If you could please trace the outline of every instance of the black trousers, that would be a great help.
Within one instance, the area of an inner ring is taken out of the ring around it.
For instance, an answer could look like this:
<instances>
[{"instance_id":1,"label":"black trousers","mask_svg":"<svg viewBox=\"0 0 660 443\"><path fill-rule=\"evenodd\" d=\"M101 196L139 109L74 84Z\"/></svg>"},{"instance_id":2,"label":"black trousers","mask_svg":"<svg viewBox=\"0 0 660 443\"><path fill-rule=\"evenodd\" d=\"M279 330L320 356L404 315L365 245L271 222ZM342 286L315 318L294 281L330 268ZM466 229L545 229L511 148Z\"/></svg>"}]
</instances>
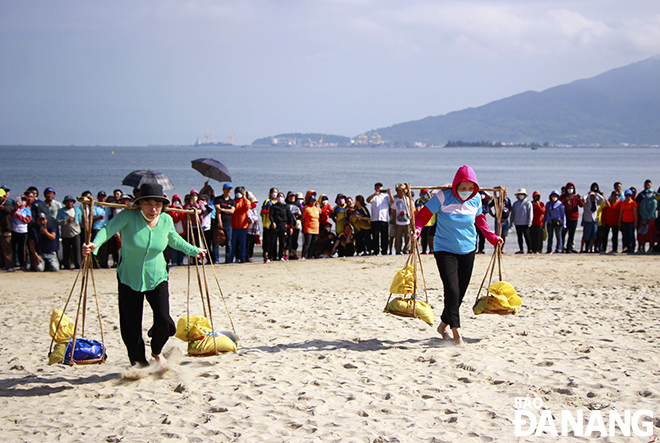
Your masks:
<instances>
[{"instance_id":1,"label":"black trousers","mask_svg":"<svg viewBox=\"0 0 660 443\"><path fill-rule=\"evenodd\" d=\"M269 255L269 259L274 260L278 260L282 258L284 254L284 250L287 243L287 238L288 230L286 225L278 225L276 229L270 229L269 238L269 249L268 247Z\"/></svg>"},{"instance_id":2,"label":"black trousers","mask_svg":"<svg viewBox=\"0 0 660 443\"><path fill-rule=\"evenodd\" d=\"M566 224L567 228L562 234L563 239L566 232L568 235L568 239L564 243L564 251L569 252L574 250L574 239L577 226L579 220L566 220Z\"/></svg>"},{"instance_id":3,"label":"black trousers","mask_svg":"<svg viewBox=\"0 0 660 443\"><path fill-rule=\"evenodd\" d=\"M613 252L618 252L618 243L619 225L611 225L603 224L603 250L607 250L608 240L610 229L612 232L612 248Z\"/></svg>"},{"instance_id":4,"label":"black trousers","mask_svg":"<svg viewBox=\"0 0 660 443\"><path fill-rule=\"evenodd\" d=\"M427 253L427 247L430 253L433 247L429 247L429 237L431 229L431 226L426 226L422 228L420 236L421 239L422 253L425 254ZM479 235L480 242L480 246L479 250L483 252L483 244L481 241L481 237L483 237L480 230L476 229Z\"/></svg>"},{"instance_id":5,"label":"black trousers","mask_svg":"<svg viewBox=\"0 0 660 443\"><path fill-rule=\"evenodd\" d=\"M82 258L81 257L81 238L80 234L70 238L66 238L62 237L63 257L62 263L65 270L69 270L73 256L74 265L75 269L79 269L81 265Z\"/></svg>"},{"instance_id":6,"label":"black trousers","mask_svg":"<svg viewBox=\"0 0 660 443\"><path fill-rule=\"evenodd\" d=\"M527 225L515 225L516 229L518 241L519 249L521 251L524 249L523 244L523 237L529 253L533 249L531 243L529 228Z\"/></svg>"},{"instance_id":7,"label":"black trousers","mask_svg":"<svg viewBox=\"0 0 660 443\"><path fill-rule=\"evenodd\" d=\"M441 321L453 328L458 328L461 326L459 312L465 294L469 285L472 273L475 255L474 251L465 255L461 255L443 251L436 251L434 254L440 275L443 283L444 291L444 309L441 316Z\"/></svg>"},{"instance_id":8,"label":"black trousers","mask_svg":"<svg viewBox=\"0 0 660 443\"><path fill-rule=\"evenodd\" d=\"M314 252L316 248L316 245L318 234L305 233L303 234L304 240L303 249L302 253L302 257L308 259L314 257Z\"/></svg>"},{"instance_id":9,"label":"black trousers","mask_svg":"<svg viewBox=\"0 0 660 443\"><path fill-rule=\"evenodd\" d=\"M373 219L371 223L372 239L372 246L374 254L377 254L379 251L379 236L380 238L380 251L383 255L387 255L389 240L389 236L388 231L389 229L388 222L384 221L373 221Z\"/></svg>"},{"instance_id":10,"label":"black trousers","mask_svg":"<svg viewBox=\"0 0 660 443\"><path fill-rule=\"evenodd\" d=\"M530 238L532 247L532 251L539 253L541 253L543 248L543 225L532 225L530 228Z\"/></svg>"},{"instance_id":11,"label":"black trousers","mask_svg":"<svg viewBox=\"0 0 660 443\"><path fill-rule=\"evenodd\" d=\"M129 358L132 365L137 363L147 364L145 345L142 334L142 321L144 300L145 296L153 311L153 325L147 335L151 337L151 349L153 354L160 354L169 337L174 335L176 331L176 326L169 312L169 298L168 281L164 281L150 291L140 292L135 291L120 281L118 285L120 327L122 339L127 349Z\"/></svg>"}]
</instances>

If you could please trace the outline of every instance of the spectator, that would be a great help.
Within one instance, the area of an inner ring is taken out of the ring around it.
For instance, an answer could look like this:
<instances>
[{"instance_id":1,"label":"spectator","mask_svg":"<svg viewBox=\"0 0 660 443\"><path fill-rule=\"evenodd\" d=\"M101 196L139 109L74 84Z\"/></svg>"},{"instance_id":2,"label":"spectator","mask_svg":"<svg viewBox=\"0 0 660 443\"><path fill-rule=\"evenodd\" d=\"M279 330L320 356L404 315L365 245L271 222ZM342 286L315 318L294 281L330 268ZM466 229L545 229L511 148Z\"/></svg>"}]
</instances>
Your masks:
<instances>
[{"instance_id":1,"label":"spectator","mask_svg":"<svg viewBox=\"0 0 660 443\"><path fill-rule=\"evenodd\" d=\"M532 254L532 248L529 230L532 224L533 216L533 208L531 202L527 199L528 195L525 188L520 188L516 194L516 200L513 204L511 210L511 218L515 227L518 241L519 249L516 253L520 254L524 253L523 246L523 238L527 248L527 252Z\"/></svg>"},{"instance_id":2,"label":"spectator","mask_svg":"<svg viewBox=\"0 0 660 443\"><path fill-rule=\"evenodd\" d=\"M395 221L395 250L397 255L405 254L406 256L410 251L410 229L409 198L405 195L402 184L398 184L396 187L396 198L394 199Z\"/></svg>"},{"instance_id":3,"label":"spectator","mask_svg":"<svg viewBox=\"0 0 660 443\"><path fill-rule=\"evenodd\" d=\"M503 239L502 246L502 254L505 254L504 247L507 238L510 225L509 219L512 206L511 200L507 197L507 192L506 189L503 193L503 199L501 211L500 226L500 233L495 232ZM495 209L495 200L493 199L489 205L489 212L492 217L496 218Z\"/></svg>"},{"instance_id":4,"label":"spectator","mask_svg":"<svg viewBox=\"0 0 660 443\"><path fill-rule=\"evenodd\" d=\"M231 251L231 255L228 262L231 263L234 261L234 255L239 263L245 263L247 260L247 232L249 225L249 214L252 204L248 198L243 187L237 187L235 193L235 206L232 215L232 235L231 240L232 244Z\"/></svg>"},{"instance_id":5,"label":"spectator","mask_svg":"<svg viewBox=\"0 0 660 443\"><path fill-rule=\"evenodd\" d=\"M355 239L356 253L360 255L370 255L372 250L371 241L371 216L368 209L367 210L365 199L361 194L356 196L355 206L351 220L351 224L354 225L356 241Z\"/></svg>"},{"instance_id":6,"label":"spectator","mask_svg":"<svg viewBox=\"0 0 660 443\"><path fill-rule=\"evenodd\" d=\"M302 197L302 193L297 194L289 191L286 198L286 205L292 214L294 219L294 225L292 226L291 235L289 236L286 251L289 259L298 260L297 251L299 244L299 236L302 225L301 226L302 212L301 202Z\"/></svg>"},{"instance_id":7,"label":"spectator","mask_svg":"<svg viewBox=\"0 0 660 443\"><path fill-rule=\"evenodd\" d=\"M546 210L544 203L541 200L541 194L535 190L532 195L532 208L533 212L532 219L532 225L530 229L530 238L532 245L532 252L537 253L543 253L543 233L544 225L543 221Z\"/></svg>"},{"instance_id":8,"label":"spectator","mask_svg":"<svg viewBox=\"0 0 660 443\"><path fill-rule=\"evenodd\" d=\"M79 269L81 264L81 243L80 239L82 218L82 211L74 205L75 200L71 195L66 195L63 201L64 207L60 209L56 220L61 229L61 233L63 252L62 267L67 270L71 269L72 256L75 269Z\"/></svg>"},{"instance_id":9,"label":"spectator","mask_svg":"<svg viewBox=\"0 0 660 443\"><path fill-rule=\"evenodd\" d=\"M315 253L315 258L324 257L332 257L332 249L336 241L337 236L332 232L332 226L328 221L320 231L317 239L317 243Z\"/></svg>"},{"instance_id":10,"label":"spectator","mask_svg":"<svg viewBox=\"0 0 660 443\"><path fill-rule=\"evenodd\" d=\"M252 258L254 253L254 244L258 245L261 244L260 238L259 215L257 208L258 204L258 201L254 195L250 192L246 191L251 204L250 205L250 209L248 213L248 220L249 222L247 232L246 262L253 262Z\"/></svg>"},{"instance_id":11,"label":"spectator","mask_svg":"<svg viewBox=\"0 0 660 443\"><path fill-rule=\"evenodd\" d=\"M187 238L187 214L183 212L173 211L164 212L172 218L175 230L184 240ZM185 253L170 247L170 261L173 266L182 266ZM170 207L172 209L183 209L183 205L179 194L173 194L172 201Z\"/></svg>"},{"instance_id":12,"label":"spectator","mask_svg":"<svg viewBox=\"0 0 660 443\"><path fill-rule=\"evenodd\" d=\"M269 214L271 206L277 202L279 192L278 189L273 187L269 192L269 196L262 205L261 209L261 213L263 224L263 236L262 245L264 263L268 263L272 257L270 255L271 236L273 235L273 231Z\"/></svg>"},{"instance_id":13,"label":"spectator","mask_svg":"<svg viewBox=\"0 0 660 443\"><path fill-rule=\"evenodd\" d=\"M565 208L566 224L566 231L568 235L564 248L566 253L577 253L574 247L574 239L579 217L579 208L584 206L584 202L579 194L576 194L575 187L572 182L568 182L565 188L565 192L560 198ZM565 239L562 235L562 241Z\"/></svg>"},{"instance_id":14,"label":"spectator","mask_svg":"<svg viewBox=\"0 0 660 443\"><path fill-rule=\"evenodd\" d=\"M56 195L55 190L51 187L49 187L44 190L44 200L40 202L37 206L37 212L46 214L47 218L48 224L55 227L57 233L58 232L56 220L58 211L63 207L62 203L54 199L55 195Z\"/></svg>"},{"instance_id":15,"label":"spectator","mask_svg":"<svg viewBox=\"0 0 660 443\"><path fill-rule=\"evenodd\" d=\"M547 232L547 246L546 253L551 254L553 251L553 236L555 237L556 243L556 247L554 253L563 253L563 246L562 231L566 223L565 210L563 204L559 199L559 191L553 190L550 195L550 199L546 204L545 221Z\"/></svg>"},{"instance_id":16,"label":"spectator","mask_svg":"<svg viewBox=\"0 0 660 443\"><path fill-rule=\"evenodd\" d=\"M427 254L427 249L432 253L432 246L429 242L429 236L431 227L435 225L436 218L435 215L429 221L426 226L422 228L420 236L421 246L421 254ZM420 197L415 201L415 205L416 211L421 210L424 206L430 199L430 195L427 189L422 189L420 193ZM481 242L481 238L484 238L480 231L478 231L479 239L481 246L478 253L483 253L483 246ZM482 194L482 199L484 195L484 191L480 191L480 194Z\"/></svg>"},{"instance_id":17,"label":"spectator","mask_svg":"<svg viewBox=\"0 0 660 443\"><path fill-rule=\"evenodd\" d=\"M603 196L595 190L592 184L592 189L584 198L584 208L582 221L583 233L580 252L596 252L595 246L597 238L598 208L604 200Z\"/></svg>"},{"instance_id":18,"label":"spectator","mask_svg":"<svg viewBox=\"0 0 660 443\"><path fill-rule=\"evenodd\" d=\"M321 226L325 227L325 224L330 222L331 220L332 207L330 203L329 204L329 200L328 195L322 194L319 200L320 203L319 206L321 213L319 222Z\"/></svg>"},{"instance_id":19,"label":"spectator","mask_svg":"<svg viewBox=\"0 0 660 443\"><path fill-rule=\"evenodd\" d=\"M330 215L335 223L335 234L340 235L344 230L344 226L349 223L348 217L346 212L347 208L346 197L345 195L340 193L337 196L335 200L336 205L333 209Z\"/></svg>"},{"instance_id":20,"label":"spectator","mask_svg":"<svg viewBox=\"0 0 660 443\"><path fill-rule=\"evenodd\" d=\"M11 215L13 208L13 203L8 199L7 192L3 186L0 190L0 269L5 269L12 272L14 268L14 261L12 244L11 239Z\"/></svg>"},{"instance_id":21,"label":"spectator","mask_svg":"<svg viewBox=\"0 0 660 443\"><path fill-rule=\"evenodd\" d=\"M656 198L656 193L652 190L652 181L647 179L644 183L644 190L638 194L636 201L638 204L638 213L639 217L637 239L639 244L637 253L646 253L646 243L649 243L649 253L653 250L654 245L656 241L656 228L655 224L656 214L658 204Z\"/></svg>"},{"instance_id":22,"label":"spectator","mask_svg":"<svg viewBox=\"0 0 660 443\"><path fill-rule=\"evenodd\" d=\"M619 203L620 208L619 219L619 226L622 231L623 239L623 248L622 252L631 254L635 252L635 240L634 236L635 230L638 220L638 207L637 203L634 199L634 192L629 189L624 192L625 200Z\"/></svg>"},{"instance_id":23,"label":"spectator","mask_svg":"<svg viewBox=\"0 0 660 443\"><path fill-rule=\"evenodd\" d=\"M611 194L609 199L605 201L601 216L603 229L601 252L607 252L608 240L610 229L612 232L612 249L609 253L618 253L618 240L620 211L619 196L615 189Z\"/></svg>"},{"instance_id":24,"label":"spectator","mask_svg":"<svg viewBox=\"0 0 660 443\"><path fill-rule=\"evenodd\" d=\"M389 207L394 201L390 188L383 189L383 184L379 182L374 185L375 192L366 199L366 203L371 203L372 248L374 256L380 252L383 255L387 255L388 249L388 237Z\"/></svg>"},{"instance_id":25,"label":"spectator","mask_svg":"<svg viewBox=\"0 0 660 443\"><path fill-rule=\"evenodd\" d=\"M489 192L482 190L478 190L481 197L482 205L482 214L487 214L488 212L490 201L492 201L492 196ZM485 236L479 228L477 227L478 242L477 247L477 254L485 254ZM423 245L424 230L426 227L422 229L421 236ZM435 224L436 219L434 213L434 217L429 222ZM423 193L426 190L422 190ZM435 226L432 227L435 229Z\"/></svg>"},{"instance_id":26,"label":"spectator","mask_svg":"<svg viewBox=\"0 0 660 443\"><path fill-rule=\"evenodd\" d=\"M343 231L337 238L335 242L331 252L331 256L334 256L335 252L338 254L338 257L351 257L355 255L355 248L354 241L355 239L351 224L346 224Z\"/></svg>"},{"instance_id":27,"label":"spectator","mask_svg":"<svg viewBox=\"0 0 660 443\"><path fill-rule=\"evenodd\" d=\"M11 237L12 249L16 251L19 267L26 272L27 268L27 260L26 251L28 231L28 226L32 220L32 213L28 205L28 197L25 195L20 195L11 213ZM13 263L11 269L13 270Z\"/></svg>"},{"instance_id":28,"label":"spectator","mask_svg":"<svg viewBox=\"0 0 660 443\"><path fill-rule=\"evenodd\" d=\"M271 226L271 230L269 250L269 256L271 260L279 260L288 261L288 256L284 254L287 242L287 237L292 231L292 227L295 223L293 216L285 204L284 194L280 192L277 197L277 202L270 206L269 215Z\"/></svg>"},{"instance_id":29,"label":"spectator","mask_svg":"<svg viewBox=\"0 0 660 443\"><path fill-rule=\"evenodd\" d=\"M59 271L59 262L57 256L59 245L57 234L57 230L55 226L48 224L48 216L44 213L39 213L37 226L31 228L28 237L28 246L30 253L31 270L37 272L50 271L55 272Z\"/></svg>"},{"instance_id":30,"label":"spectator","mask_svg":"<svg viewBox=\"0 0 660 443\"><path fill-rule=\"evenodd\" d=\"M314 258L315 249L319 232L320 209L317 204L315 196L311 195L308 199L305 207L303 211L303 218L302 222L304 243L303 244L302 259Z\"/></svg>"}]
</instances>

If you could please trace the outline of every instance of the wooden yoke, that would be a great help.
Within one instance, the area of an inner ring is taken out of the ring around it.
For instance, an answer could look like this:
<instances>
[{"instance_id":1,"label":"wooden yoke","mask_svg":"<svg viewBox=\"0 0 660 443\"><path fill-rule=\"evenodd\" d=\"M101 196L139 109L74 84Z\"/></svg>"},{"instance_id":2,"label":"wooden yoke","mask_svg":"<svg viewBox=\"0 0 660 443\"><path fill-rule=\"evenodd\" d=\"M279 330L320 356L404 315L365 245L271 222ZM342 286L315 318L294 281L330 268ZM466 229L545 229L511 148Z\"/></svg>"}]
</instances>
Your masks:
<instances>
[{"instance_id":1,"label":"wooden yoke","mask_svg":"<svg viewBox=\"0 0 660 443\"><path fill-rule=\"evenodd\" d=\"M97 201L90 197L77 197L77 200L83 204L91 204L100 206L105 207L125 209L137 209L141 206L131 204L127 205L116 203L101 202ZM197 209L193 209L173 208L168 206L164 212L178 212L190 214L201 213L201 210Z\"/></svg>"},{"instance_id":2,"label":"wooden yoke","mask_svg":"<svg viewBox=\"0 0 660 443\"><path fill-rule=\"evenodd\" d=\"M495 232L498 236L501 235L501 218L504 201L504 193L507 191L508 187L497 186L493 188L479 188L480 191L486 191L493 192L495 211L496 224L495 227ZM410 192L410 190L419 190L423 189L432 190L444 190L451 189L451 186L411 186L407 183L402 186ZM411 222L413 225L413 232L414 230L414 217L411 217Z\"/></svg>"}]
</instances>

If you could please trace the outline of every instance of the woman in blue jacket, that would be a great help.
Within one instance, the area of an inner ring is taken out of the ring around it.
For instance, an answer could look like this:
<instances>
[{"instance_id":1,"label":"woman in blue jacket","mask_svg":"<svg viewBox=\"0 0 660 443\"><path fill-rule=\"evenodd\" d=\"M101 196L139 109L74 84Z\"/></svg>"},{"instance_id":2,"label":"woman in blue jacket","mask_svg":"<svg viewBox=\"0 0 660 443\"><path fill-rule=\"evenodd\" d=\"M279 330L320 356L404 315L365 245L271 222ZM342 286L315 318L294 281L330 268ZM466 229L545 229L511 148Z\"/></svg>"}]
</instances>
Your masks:
<instances>
[{"instance_id":1,"label":"woman in blue jacket","mask_svg":"<svg viewBox=\"0 0 660 443\"><path fill-rule=\"evenodd\" d=\"M482 210L482 205L477 176L470 166L463 165L458 170L454 178L451 189L443 190L433 196L415 216L415 228L417 236L433 215L437 214L436 229L434 239L433 251L444 288L444 306L438 331L445 340L453 340L456 346L465 347L460 331L460 321L459 310L471 278L477 242L477 227L492 245L502 245L504 240L491 231ZM451 328L452 335L448 334Z\"/></svg>"}]
</instances>

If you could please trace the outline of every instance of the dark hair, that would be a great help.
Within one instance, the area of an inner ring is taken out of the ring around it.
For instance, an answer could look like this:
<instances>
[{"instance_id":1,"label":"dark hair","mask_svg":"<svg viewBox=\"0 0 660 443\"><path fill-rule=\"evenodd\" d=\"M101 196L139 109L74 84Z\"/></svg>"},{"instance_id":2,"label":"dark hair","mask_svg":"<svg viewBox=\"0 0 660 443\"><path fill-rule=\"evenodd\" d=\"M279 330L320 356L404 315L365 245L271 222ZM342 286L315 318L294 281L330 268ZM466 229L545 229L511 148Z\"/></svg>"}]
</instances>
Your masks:
<instances>
[{"instance_id":1,"label":"dark hair","mask_svg":"<svg viewBox=\"0 0 660 443\"><path fill-rule=\"evenodd\" d=\"M377 186L383 187L383 184L379 182L377 182L374 186L374 187Z\"/></svg>"}]
</instances>

